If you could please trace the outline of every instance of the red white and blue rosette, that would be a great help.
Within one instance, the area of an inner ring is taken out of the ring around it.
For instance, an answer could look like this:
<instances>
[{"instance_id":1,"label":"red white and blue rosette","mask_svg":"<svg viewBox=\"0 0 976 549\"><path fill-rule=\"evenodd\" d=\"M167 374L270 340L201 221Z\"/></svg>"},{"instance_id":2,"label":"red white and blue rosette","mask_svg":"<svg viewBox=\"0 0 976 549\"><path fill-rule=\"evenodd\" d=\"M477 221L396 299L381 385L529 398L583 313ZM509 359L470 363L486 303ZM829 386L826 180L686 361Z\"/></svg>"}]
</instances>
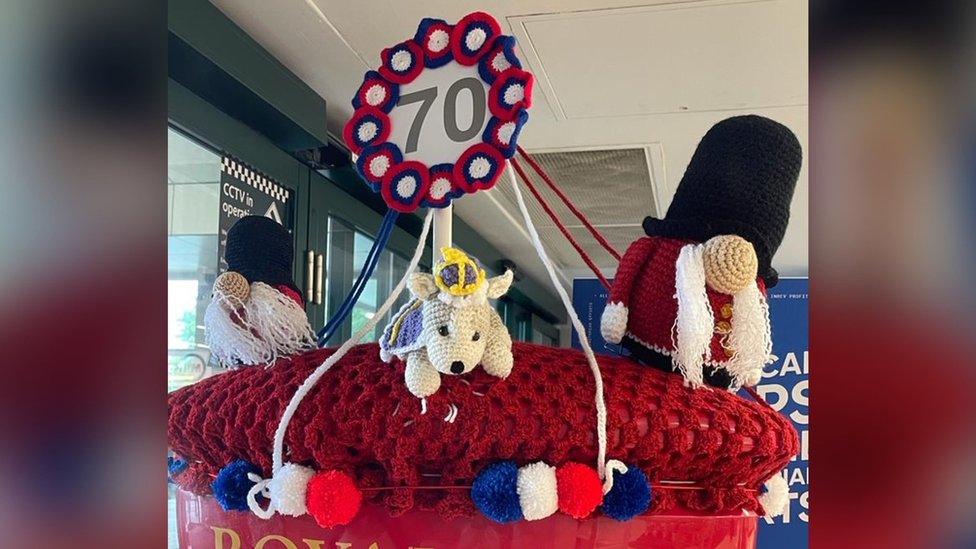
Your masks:
<instances>
[{"instance_id":1,"label":"red white and blue rosette","mask_svg":"<svg viewBox=\"0 0 976 549\"><path fill-rule=\"evenodd\" d=\"M534 79L531 74L517 67L511 67L502 72L495 79L488 94L488 103L491 114L503 120L512 120L519 111L530 108Z\"/></svg>"},{"instance_id":2,"label":"red white and blue rosette","mask_svg":"<svg viewBox=\"0 0 976 549\"><path fill-rule=\"evenodd\" d=\"M517 140L522 128L528 119L528 112L524 109L520 109L512 120L504 120L493 116L487 124L483 134L483 140L501 151L505 158L512 158L516 152Z\"/></svg>"},{"instance_id":3,"label":"red white and blue rosette","mask_svg":"<svg viewBox=\"0 0 976 549\"><path fill-rule=\"evenodd\" d=\"M359 154L366 147L386 142L389 136L391 127L389 117L382 111L372 106L365 106L356 110L354 114L347 123L343 133L345 142L354 153Z\"/></svg>"},{"instance_id":4,"label":"red white and blue rosette","mask_svg":"<svg viewBox=\"0 0 976 549\"><path fill-rule=\"evenodd\" d=\"M381 194L390 208L402 212L411 212L417 209L427 195L430 184L430 173L428 167L418 161L405 161L390 168L386 173L381 184Z\"/></svg>"},{"instance_id":5,"label":"red white and blue rosette","mask_svg":"<svg viewBox=\"0 0 976 549\"><path fill-rule=\"evenodd\" d=\"M487 13L475 12L464 17L454 25L440 19L424 18L413 37L382 51L379 69L367 72L352 101L355 112L344 128L343 137L350 150L357 155L356 168L367 184L382 196L390 208L402 212L410 212L420 207L442 208L462 195L492 188L503 171L506 159L514 155L520 133L528 118L533 84L533 76L524 70L515 52L516 39L502 34L499 23ZM405 158L401 144L389 141L391 133L391 112L397 105L401 95L401 86L411 83L426 70L436 69L450 63L473 68L488 89L487 100L488 121L479 137L455 161L428 166L419 161Z\"/></svg>"},{"instance_id":6,"label":"red white and blue rosette","mask_svg":"<svg viewBox=\"0 0 976 549\"><path fill-rule=\"evenodd\" d=\"M495 42L492 49L488 54L483 56L479 62L479 73L482 79L491 85L500 74L511 67L522 68L521 62L517 57L514 50L517 41L512 36L500 36Z\"/></svg>"},{"instance_id":7,"label":"red white and blue rosette","mask_svg":"<svg viewBox=\"0 0 976 549\"><path fill-rule=\"evenodd\" d=\"M353 108L358 109L367 106L377 108L388 114L396 104L399 98L399 85L391 82L385 79L376 71L370 71L365 74L364 80L352 102Z\"/></svg>"},{"instance_id":8,"label":"red white and blue rosette","mask_svg":"<svg viewBox=\"0 0 976 549\"><path fill-rule=\"evenodd\" d=\"M390 168L399 164L403 161L402 153L395 144L387 142L376 146L367 147L363 149L356 161L357 170L374 191L379 191L383 179Z\"/></svg>"},{"instance_id":9,"label":"red white and blue rosette","mask_svg":"<svg viewBox=\"0 0 976 549\"><path fill-rule=\"evenodd\" d=\"M451 37L453 30L453 26L440 19L426 18L421 21L414 39L424 52L424 63L427 68L436 68L444 65L454 60L451 44Z\"/></svg>"}]
</instances>

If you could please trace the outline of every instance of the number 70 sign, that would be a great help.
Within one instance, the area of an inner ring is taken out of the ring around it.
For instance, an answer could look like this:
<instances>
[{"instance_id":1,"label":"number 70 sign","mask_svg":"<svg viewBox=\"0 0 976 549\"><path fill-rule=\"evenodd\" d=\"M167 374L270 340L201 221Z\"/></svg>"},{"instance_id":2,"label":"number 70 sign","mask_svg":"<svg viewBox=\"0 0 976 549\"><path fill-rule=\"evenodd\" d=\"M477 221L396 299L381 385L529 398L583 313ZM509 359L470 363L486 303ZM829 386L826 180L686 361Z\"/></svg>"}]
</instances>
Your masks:
<instances>
[{"instance_id":1,"label":"number 70 sign","mask_svg":"<svg viewBox=\"0 0 976 549\"><path fill-rule=\"evenodd\" d=\"M523 70L514 50L515 38L501 34L498 23L489 15L478 12L465 16L455 26L438 19L423 19L414 38L383 50L379 70L367 72L353 100L355 111L345 127L343 139L356 156L357 171L374 190L379 191L390 208L408 213L420 207L444 207L457 197L493 186L502 172L505 160L514 155L519 134L527 119L531 100L533 76Z\"/></svg>"}]
</instances>

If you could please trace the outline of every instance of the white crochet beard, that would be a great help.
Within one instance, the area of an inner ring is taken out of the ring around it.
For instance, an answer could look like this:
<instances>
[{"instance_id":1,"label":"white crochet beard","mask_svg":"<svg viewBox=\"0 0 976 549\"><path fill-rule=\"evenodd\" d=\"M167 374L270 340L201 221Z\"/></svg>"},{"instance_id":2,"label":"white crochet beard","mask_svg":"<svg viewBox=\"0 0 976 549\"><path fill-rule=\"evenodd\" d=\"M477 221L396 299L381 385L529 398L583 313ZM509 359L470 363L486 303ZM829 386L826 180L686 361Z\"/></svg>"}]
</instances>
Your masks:
<instances>
[{"instance_id":1,"label":"white crochet beard","mask_svg":"<svg viewBox=\"0 0 976 549\"><path fill-rule=\"evenodd\" d=\"M673 360L691 387L700 387L703 383L703 367L711 358L710 346L714 333L714 318L707 294L703 261L704 246L700 244L688 244L681 249L676 265L676 297L678 304L677 316L672 328ZM727 368L732 378L732 384L729 389L733 391L744 385L755 385L761 379L762 367L771 360L772 345L768 303L754 282L733 296L733 313L728 343L733 352L731 359L722 366Z\"/></svg>"},{"instance_id":2,"label":"white crochet beard","mask_svg":"<svg viewBox=\"0 0 976 549\"><path fill-rule=\"evenodd\" d=\"M768 304L765 297L756 284L751 284L733 296L733 315L731 323L731 331L728 337L729 345L735 351L728 363L727 368L733 379L733 391L744 385L753 386L761 380L763 367L772 360L772 350L771 327Z\"/></svg>"},{"instance_id":3,"label":"white crochet beard","mask_svg":"<svg viewBox=\"0 0 976 549\"><path fill-rule=\"evenodd\" d=\"M703 384L703 365L711 356L710 345L714 330L713 313L706 293L703 254L704 244L690 244L683 247L676 262L675 295L678 305L676 318L672 328L673 360L688 384L697 388Z\"/></svg>"},{"instance_id":4,"label":"white crochet beard","mask_svg":"<svg viewBox=\"0 0 976 549\"><path fill-rule=\"evenodd\" d=\"M310 326L305 312L298 303L273 287L259 281L250 285L250 293L246 303L235 297L216 292L206 310L204 321L206 342L214 356L225 366L272 364L281 356L291 355L313 348L316 343L316 337Z\"/></svg>"}]
</instances>

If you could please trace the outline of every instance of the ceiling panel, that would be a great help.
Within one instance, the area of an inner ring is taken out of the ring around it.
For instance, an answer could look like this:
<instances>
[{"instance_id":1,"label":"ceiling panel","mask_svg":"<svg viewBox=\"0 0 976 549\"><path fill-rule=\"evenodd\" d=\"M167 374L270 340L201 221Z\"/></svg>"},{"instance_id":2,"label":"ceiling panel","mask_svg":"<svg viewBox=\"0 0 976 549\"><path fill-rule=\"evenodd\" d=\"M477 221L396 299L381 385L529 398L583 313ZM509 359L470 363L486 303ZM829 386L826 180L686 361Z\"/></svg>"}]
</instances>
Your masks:
<instances>
[{"instance_id":1,"label":"ceiling panel","mask_svg":"<svg viewBox=\"0 0 976 549\"><path fill-rule=\"evenodd\" d=\"M558 118L582 118L739 109L805 104L807 100L807 3L794 0L767 0L746 2L702 2L512 17L508 18Z\"/></svg>"}]
</instances>

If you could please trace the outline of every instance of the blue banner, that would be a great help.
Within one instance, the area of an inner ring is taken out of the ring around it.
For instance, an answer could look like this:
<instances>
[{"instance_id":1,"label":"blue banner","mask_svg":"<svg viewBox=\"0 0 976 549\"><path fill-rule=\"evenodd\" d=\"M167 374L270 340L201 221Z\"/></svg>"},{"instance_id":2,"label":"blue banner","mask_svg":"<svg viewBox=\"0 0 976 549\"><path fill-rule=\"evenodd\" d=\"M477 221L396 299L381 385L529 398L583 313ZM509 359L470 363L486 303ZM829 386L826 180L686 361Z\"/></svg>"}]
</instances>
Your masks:
<instances>
[{"instance_id":1,"label":"blue banner","mask_svg":"<svg viewBox=\"0 0 976 549\"><path fill-rule=\"evenodd\" d=\"M809 395L808 390L808 278L784 278L768 293L773 337L773 352L778 360L766 367L763 380L756 389L772 407L791 419L800 435L802 453L785 468L790 491L790 506L784 515L774 519L760 518L760 532L757 549L806 549L808 545L808 483L809 479L808 450L809 431L808 418ZM628 353L617 345L606 343L600 333L599 324L607 299L607 291L597 279L575 279L573 286L573 305L583 324L595 352L614 355ZM578 334L573 330L572 347L580 349Z\"/></svg>"},{"instance_id":2,"label":"blue banner","mask_svg":"<svg viewBox=\"0 0 976 549\"><path fill-rule=\"evenodd\" d=\"M809 280L805 278L784 278L768 292L773 339L773 353L778 359L765 368L765 373L757 391L773 408L791 419L800 436L801 452L786 468L786 476L790 489L790 505L785 514L774 519L761 518L758 549L777 549L785 547L803 549L808 548L809 498L809 394L808 385L809 363L809 311L808 294Z\"/></svg>"}]
</instances>

